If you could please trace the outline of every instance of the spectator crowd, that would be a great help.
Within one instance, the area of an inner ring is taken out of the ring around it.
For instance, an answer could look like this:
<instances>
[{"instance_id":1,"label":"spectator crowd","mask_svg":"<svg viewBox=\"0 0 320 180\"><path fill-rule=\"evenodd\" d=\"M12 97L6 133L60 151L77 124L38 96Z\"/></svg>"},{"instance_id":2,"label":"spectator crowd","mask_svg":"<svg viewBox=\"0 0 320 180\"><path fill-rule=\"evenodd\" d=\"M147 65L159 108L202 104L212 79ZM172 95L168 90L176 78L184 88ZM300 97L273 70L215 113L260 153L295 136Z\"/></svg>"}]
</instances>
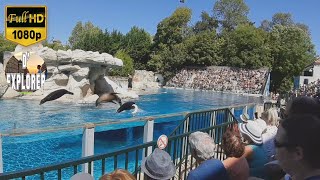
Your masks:
<instances>
[{"instance_id":1,"label":"spectator crowd","mask_svg":"<svg viewBox=\"0 0 320 180\"><path fill-rule=\"evenodd\" d=\"M201 68L189 68L183 69L167 82L166 85L168 87L173 87L195 89L221 91L240 93L260 94L263 92L265 83L266 83L268 70L266 69L249 70L237 68L226 67L216 66Z\"/></svg>"},{"instance_id":2,"label":"spectator crowd","mask_svg":"<svg viewBox=\"0 0 320 180\"><path fill-rule=\"evenodd\" d=\"M320 79L317 80L313 82L311 82L307 84L305 84L298 89L294 91L291 92L292 95L293 93L297 95L298 96L315 96L318 92L319 94L320 88Z\"/></svg>"}]
</instances>

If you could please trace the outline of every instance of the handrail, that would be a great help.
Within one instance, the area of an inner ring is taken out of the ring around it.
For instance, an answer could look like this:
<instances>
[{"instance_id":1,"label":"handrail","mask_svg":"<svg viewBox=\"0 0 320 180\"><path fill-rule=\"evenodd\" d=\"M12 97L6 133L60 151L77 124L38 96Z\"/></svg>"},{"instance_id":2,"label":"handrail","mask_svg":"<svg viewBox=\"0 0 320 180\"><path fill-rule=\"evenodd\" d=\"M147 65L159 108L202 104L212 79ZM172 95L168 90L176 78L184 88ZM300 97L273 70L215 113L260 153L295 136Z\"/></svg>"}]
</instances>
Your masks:
<instances>
[{"instance_id":1,"label":"handrail","mask_svg":"<svg viewBox=\"0 0 320 180\"><path fill-rule=\"evenodd\" d=\"M233 119L237 120L237 119L233 113L232 113L230 109L228 109L228 110L231 115ZM237 121L236 120L236 122L237 122Z\"/></svg>"},{"instance_id":2,"label":"handrail","mask_svg":"<svg viewBox=\"0 0 320 180\"><path fill-rule=\"evenodd\" d=\"M244 106L248 106L258 104L256 103L249 103L245 104L229 106L203 109L190 112L191 111L187 111L176 113L162 115L150 116L138 117L134 118L122 119L121 121L118 119L107 120L98 122L87 122L94 124L95 127L102 126L119 124L128 123L140 122L145 122L151 119L158 119L162 118L179 116L183 116L190 113L199 113L208 111L219 110L227 108L235 108ZM75 124L77 125L67 126L69 127L63 126L56 126L49 128L40 128L36 130L32 129L17 129L6 131L4 131L0 134L3 136L9 136L13 137L20 136L36 134L55 132L62 131L74 130L78 130L84 127L85 124Z\"/></svg>"},{"instance_id":3,"label":"handrail","mask_svg":"<svg viewBox=\"0 0 320 180\"><path fill-rule=\"evenodd\" d=\"M230 110L230 108L235 108L249 106L256 105L256 103L247 103L249 104L245 104L236 106L229 107L231 106L223 107L221 107L217 109L211 109L199 111L196 111L189 113L186 114L184 119L183 119L181 123L179 123L175 129L174 129L170 135L175 135L175 131L176 133L181 127L185 125L186 122L185 121L189 118L191 114L204 113L215 111L219 111L228 110L228 111L232 116L234 119L238 119L234 116Z\"/></svg>"}]
</instances>

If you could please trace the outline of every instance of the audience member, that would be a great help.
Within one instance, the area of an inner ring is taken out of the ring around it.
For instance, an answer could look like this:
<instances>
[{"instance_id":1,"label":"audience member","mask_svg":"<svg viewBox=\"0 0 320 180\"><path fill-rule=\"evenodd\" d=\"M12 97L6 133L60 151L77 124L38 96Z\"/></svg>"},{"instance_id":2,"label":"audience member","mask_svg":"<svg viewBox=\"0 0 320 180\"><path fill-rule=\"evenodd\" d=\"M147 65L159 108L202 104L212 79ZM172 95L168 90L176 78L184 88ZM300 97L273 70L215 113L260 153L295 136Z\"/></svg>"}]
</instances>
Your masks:
<instances>
[{"instance_id":1,"label":"audience member","mask_svg":"<svg viewBox=\"0 0 320 180\"><path fill-rule=\"evenodd\" d=\"M79 172L75 174L69 179L72 180L94 180L93 176L91 174L83 172Z\"/></svg>"},{"instance_id":2,"label":"audience member","mask_svg":"<svg viewBox=\"0 0 320 180\"><path fill-rule=\"evenodd\" d=\"M136 180L136 178L126 170L122 169L116 169L116 170L109 174L106 174L99 178L99 180Z\"/></svg>"},{"instance_id":3,"label":"audience member","mask_svg":"<svg viewBox=\"0 0 320 180\"><path fill-rule=\"evenodd\" d=\"M273 158L273 157L275 154L274 139L278 129L277 127L278 125L278 113L276 109L274 108L272 108L262 113L261 118L263 120L266 122L266 131L262 134L263 146L264 149L267 155L269 161L275 160Z\"/></svg>"},{"instance_id":4,"label":"audience member","mask_svg":"<svg viewBox=\"0 0 320 180\"><path fill-rule=\"evenodd\" d=\"M287 104L285 113L285 117L292 115L299 114L307 113L317 115L315 114L319 115L320 105L319 99L311 97L305 96L294 97L291 101L290 100Z\"/></svg>"},{"instance_id":5,"label":"audience member","mask_svg":"<svg viewBox=\"0 0 320 180\"><path fill-rule=\"evenodd\" d=\"M156 179L166 180L170 179L174 176L176 172L176 168L171 159L170 155L165 151L158 148L156 148L152 153L141 162L141 169L144 174L146 180L151 180Z\"/></svg>"},{"instance_id":6,"label":"audience member","mask_svg":"<svg viewBox=\"0 0 320 180\"><path fill-rule=\"evenodd\" d=\"M309 113L310 114L297 114L291 115L286 119L282 121L277 132L274 143L276 148L276 158L279 162L284 171L290 175L292 180L316 180L320 179L320 154L319 156L320 148L320 141L316 139L320 136L320 121L319 117L313 114Z\"/></svg>"},{"instance_id":7,"label":"audience member","mask_svg":"<svg viewBox=\"0 0 320 180\"><path fill-rule=\"evenodd\" d=\"M223 164L220 160L216 159L214 159L214 155L216 150L216 146L213 139L206 133L200 132L199 132L200 131L190 134L189 139L191 154L196 160L198 164L200 164L197 168L189 172L187 179L190 180L210 180L214 179L225 180L229 179L228 176L227 172Z\"/></svg>"},{"instance_id":8,"label":"audience member","mask_svg":"<svg viewBox=\"0 0 320 180\"><path fill-rule=\"evenodd\" d=\"M241 139L240 135L233 131L229 129L224 133L222 140L222 145L224 152L227 157L228 158L223 161L223 163L228 173L230 179L233 180L247 180L249 177L249 166L247 160L243 156L245 148L245 147Z\"/></svg>"},{"instance_id":9,"label":"audience member","mask_svg":"<svg viewBox=\"0 0 320 180\"><path fill-rule=\"evenodd\" d=\"M264 164L268 163L268 158L263 148L262 143L263 145L262 134L262 130L257 123L257 122L253 121L249 121L246 123L240 123L239 125L239 129L243 138L247 143L248 145L245 146L245 151L243 156L247 159L249 166L250 172L250 176L261 178L267 178L265 173L264 170Z\"/></svg>"}]
</instances>

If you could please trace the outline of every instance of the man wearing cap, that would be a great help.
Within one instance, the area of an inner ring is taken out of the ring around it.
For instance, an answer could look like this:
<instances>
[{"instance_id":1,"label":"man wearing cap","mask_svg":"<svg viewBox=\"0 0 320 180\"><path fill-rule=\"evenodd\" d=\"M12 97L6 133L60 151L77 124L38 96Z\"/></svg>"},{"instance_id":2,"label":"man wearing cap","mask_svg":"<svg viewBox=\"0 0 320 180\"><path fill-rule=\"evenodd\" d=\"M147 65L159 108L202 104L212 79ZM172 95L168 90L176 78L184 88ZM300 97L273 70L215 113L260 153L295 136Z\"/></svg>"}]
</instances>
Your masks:
<instances>
[{"instance_id":1,"label":"man wearing cap","mask_svg":"<svg viewBox=\"0 0 320 180\"><path fill-rule=\"evenodd\" d=\"M188 180L213 180L211 179L228 180L229 178L227 172L223 164L220 160L216 159L214 159L216 148L214 141L207 133L199 132L200 131L190 134L189 139L190 148L192 156L196 159L196 163L200 164L197 168L189 172L187 179Z\"/></svg>"},{"instance_id":2,"label":"man wearing cap","mask_svg":"<svg viewBox=\"0 0 320 180\"><path fill-rule=\"evenodd\" d=\"M142 161L141 165L141 169L144 173L145 179L148 180L168 180L172 178L175 174L176 172L176 168L171 159L170 155L165 151L158 148L156 148L151 154Z\"/></svg>"}]
</instances>

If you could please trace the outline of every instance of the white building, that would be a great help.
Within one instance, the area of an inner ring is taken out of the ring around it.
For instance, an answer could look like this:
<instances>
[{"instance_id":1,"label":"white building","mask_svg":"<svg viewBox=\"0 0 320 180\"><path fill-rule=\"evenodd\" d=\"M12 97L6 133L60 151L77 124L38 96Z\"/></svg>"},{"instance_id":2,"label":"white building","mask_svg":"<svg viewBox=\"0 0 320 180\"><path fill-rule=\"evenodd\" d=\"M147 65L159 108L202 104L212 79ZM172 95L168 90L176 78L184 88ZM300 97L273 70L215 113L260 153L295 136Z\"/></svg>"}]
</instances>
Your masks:
<instances>
[{"instance_id":1,"label":"white building","mask_svg":"<svg viewBox=\"0 0 320 180\"><path fill-rule=\"evenodd\" d=\"M320 80L320 59L319 57L316 61L311 64L307 66L301 74L301 75L294 78L294 88L298 88L306 84L308 84L312 82L317 81L319 78Z\"/></svg>"}]
</instances>

